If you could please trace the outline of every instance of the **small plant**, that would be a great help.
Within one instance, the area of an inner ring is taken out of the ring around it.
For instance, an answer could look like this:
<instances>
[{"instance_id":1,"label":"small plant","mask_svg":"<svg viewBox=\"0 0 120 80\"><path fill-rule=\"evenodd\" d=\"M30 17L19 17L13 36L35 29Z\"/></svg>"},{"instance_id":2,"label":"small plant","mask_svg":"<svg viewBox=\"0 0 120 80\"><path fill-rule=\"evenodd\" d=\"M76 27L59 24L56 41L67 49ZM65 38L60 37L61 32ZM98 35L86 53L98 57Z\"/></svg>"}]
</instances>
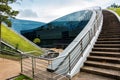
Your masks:
<instances>
[{"instance_id":1,"label":"small plant","mask_svg":"<svg viewBox=\"0 0 120 80\"><path fill-rule=\"evenodd\" d=\"M32 80L32 79L26 76L21 74L22 75L20 75L16 78L13 80Z\"/></svg>"},{"instance_id":2,"label":"small plant","mask_svg":"<svg viewBox=\"0 0 120 80\"><path fill-rule=\"evenodd\" d=\"M38 38L36 38L32 41L36 44L38 44L42 41Z\"/></svg>"},{"instance_id":3,"label":"small plant","mask_svg":"<svg viewBox=\"0 0 120 80\"><path fill-rule=\"evenodd\" d=\"M19 44L16 44L15 49L17 52L19 45Z\"/></svg>"}]
</instances>

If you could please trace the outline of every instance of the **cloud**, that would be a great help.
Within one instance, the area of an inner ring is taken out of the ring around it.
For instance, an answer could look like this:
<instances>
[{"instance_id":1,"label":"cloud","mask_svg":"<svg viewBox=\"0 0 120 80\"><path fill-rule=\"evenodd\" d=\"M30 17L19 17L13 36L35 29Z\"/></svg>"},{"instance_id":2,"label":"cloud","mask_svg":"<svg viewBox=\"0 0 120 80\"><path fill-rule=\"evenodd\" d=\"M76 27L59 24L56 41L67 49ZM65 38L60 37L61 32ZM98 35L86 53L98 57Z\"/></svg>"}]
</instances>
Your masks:
<instances>
[{"instance_id":1,"label":"cloud","mask_svg":"<svg viewBox=\"0 0 120 80\"><path fill-rule=\"evenodd\" d=\"M32 2L28 0L23 0L20 7L19 5L13 7L16 7L14 8L20 9L20 14L17 16L20 18L34 20L36 21L49 22L55 19L70 13L81 10L81 9L85 9L89 7L96 6L102 6L100 7L105 8L109 6L114 3L120 4L120 0L32 0Z\"/></svg>"},{"instance_id":2,"label":"cloud","mask_svg":"<svg viewBox=\"0 0 120 80\"><path fill-rule=\"evenodd\" d=\"M75 0L77 1L75 2L72 0L68 3L61 4L61 7L59 3L59 5L51 5L47 6L49 5L45 6L44 4L44 7L40 6L41 7L37 6L32 7L32 9L35 9L40 18L38 19L41 21L45 22L49 22L63 16L69 14L73 12L78 11L82 9L86 8L90 6L94 6L93 3L85 2L87 1L81 1L79 4L79 0Z\"/></svg>"},{"instance_id":3,"label":"cloud","mask_svg":"<svg viewBox=\"0 0 120 80\"><path fill-rule=\"evenodd\" d=\"M38 17L37 13L33 11L30 9L26 9L24 10L20 10L20 14L17 16L19 17L29 18L27 17L31 18L37 18Z\"/></svg>"}]
</instances>

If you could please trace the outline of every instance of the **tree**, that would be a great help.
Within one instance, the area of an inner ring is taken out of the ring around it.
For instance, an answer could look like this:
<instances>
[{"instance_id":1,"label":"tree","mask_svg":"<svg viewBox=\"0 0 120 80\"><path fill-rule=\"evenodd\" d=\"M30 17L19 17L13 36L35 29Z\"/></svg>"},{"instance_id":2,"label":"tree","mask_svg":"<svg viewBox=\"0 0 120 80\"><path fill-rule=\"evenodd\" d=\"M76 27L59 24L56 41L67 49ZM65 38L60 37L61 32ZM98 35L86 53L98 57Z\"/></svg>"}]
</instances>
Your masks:
<instances>
[{"instance_id":1,"label":"tree","mask_svg":"<svg viewBox=\"0 0 120 80\"><path fill-rule=\"evenodd\" d=\"M1 30L2 22L6 23L8 26L9 27L11 27L11 21L8 19L12 18L16 18L15 17L19 12L12 9L13 8L8 5L11 4L12 4L16 2L18 0L0 0L0 41L1 39Z\"/></svg>"},{"instance_id":2,"label":"tree","mask_svg":"<svg viewBox=\"0 0 120 80\"><path fill-rule=\"evenodd\" d=\"M109 6L107 7L110 8L120 8L120 5L119 5L115 3L114 3Z\"/></svg>"}]
</instances>

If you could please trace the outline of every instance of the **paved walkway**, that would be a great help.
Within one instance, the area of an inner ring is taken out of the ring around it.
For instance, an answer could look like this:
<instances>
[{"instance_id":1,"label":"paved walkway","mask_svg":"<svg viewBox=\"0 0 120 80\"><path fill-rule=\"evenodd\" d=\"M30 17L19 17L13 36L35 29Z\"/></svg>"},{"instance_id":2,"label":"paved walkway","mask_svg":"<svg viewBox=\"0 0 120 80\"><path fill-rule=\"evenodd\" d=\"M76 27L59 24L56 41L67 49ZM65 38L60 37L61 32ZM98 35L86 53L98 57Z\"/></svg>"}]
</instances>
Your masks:
<instances>
[{"instance_id":1,"label":"paved walkway","mask_svg":"<svg viewBox=\"0 0 120 80\"><path fill-rule=\"evenodd\" d=\"M18 75L20 72L20 62L19 61L15 61L6 59L0 58L0 80L5 80L11 77Z\"/></svg>"}]
</instances>

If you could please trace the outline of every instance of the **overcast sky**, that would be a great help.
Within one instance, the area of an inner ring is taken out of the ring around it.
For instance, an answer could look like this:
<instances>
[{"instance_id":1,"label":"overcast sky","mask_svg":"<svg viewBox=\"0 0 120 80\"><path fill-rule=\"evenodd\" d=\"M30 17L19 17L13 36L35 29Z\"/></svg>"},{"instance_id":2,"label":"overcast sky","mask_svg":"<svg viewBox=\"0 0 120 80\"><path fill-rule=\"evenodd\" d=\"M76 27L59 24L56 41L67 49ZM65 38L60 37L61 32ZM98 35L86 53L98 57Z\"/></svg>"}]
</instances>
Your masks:
<instances>
[{"instance_id":1,"label":"overcast sky","mask_svg":"<svg viewBox=\"0 0 120 80\"><path fill-rule=\"evenodd\" d=\"M23 0L21 1L19 2L21 3L16 3L11 5L13 9L18 10L20 12L18 16L17 17L17 18L22 19L37 21L42 22L49 22L55 19L70 13L81 10L82 9L83 9L94 6L102 6L100 7L105 8L109 6L114 3L119 4L120 6L120 0Z\"/></svg>"}]
</instances>

